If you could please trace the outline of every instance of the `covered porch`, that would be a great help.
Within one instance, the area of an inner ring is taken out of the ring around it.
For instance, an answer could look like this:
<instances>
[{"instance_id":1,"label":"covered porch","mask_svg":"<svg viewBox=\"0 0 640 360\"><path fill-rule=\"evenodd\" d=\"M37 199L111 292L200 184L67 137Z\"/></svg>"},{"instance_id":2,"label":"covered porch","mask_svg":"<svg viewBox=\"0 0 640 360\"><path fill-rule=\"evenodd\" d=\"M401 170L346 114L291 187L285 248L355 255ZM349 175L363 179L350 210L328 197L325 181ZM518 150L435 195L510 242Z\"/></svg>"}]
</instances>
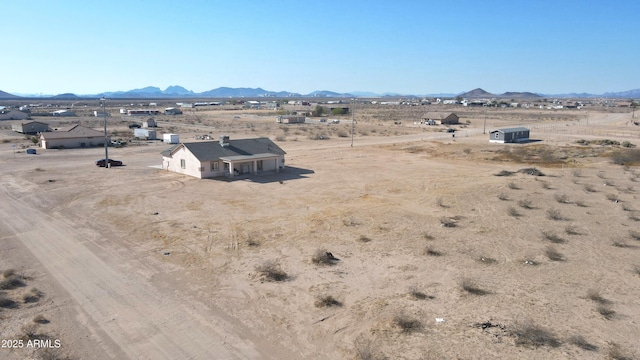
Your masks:
<instances>
[{"instance_id":1,"label":"covered porch","mask_svg":"<svg viewBox=\"0 0 640 360\"><path fill-rule=\"evenodd\" d=\"M279 163L281 155L270 153L259 153L261 154L228 156L226 157L220 157L220 159L224 164L224 171L226 176L231 177L241 175L256 174L265 171L274 171L278 173L280 168Z\"/></svg>"}]
</instances>

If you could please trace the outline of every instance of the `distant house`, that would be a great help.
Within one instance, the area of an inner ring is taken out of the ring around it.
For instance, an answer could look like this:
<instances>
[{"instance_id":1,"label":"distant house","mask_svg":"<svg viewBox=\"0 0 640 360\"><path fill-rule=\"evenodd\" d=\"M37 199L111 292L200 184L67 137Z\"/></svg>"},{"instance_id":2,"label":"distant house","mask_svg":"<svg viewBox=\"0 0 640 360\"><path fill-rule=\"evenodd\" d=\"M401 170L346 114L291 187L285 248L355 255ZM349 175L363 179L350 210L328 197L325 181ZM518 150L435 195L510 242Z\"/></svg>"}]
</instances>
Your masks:
<instances>
[{"instance_id":1,"label":"distant house","mask_svg":"<svg viewBox=\"0 0 640 360\"><path fill-rule=\"evenodd\" d=\"M19 133L33 135L37 134L37 133L50 131L48 124L40 122L34 121L24 123L16 124L12 124L12 130Z\"/></svg>"},{"instance_id":2,"label":"distant house","mask_svg":"<svg viewBox=\"0 0 640 360\"><path fill-rule=\"evenodd\" d=\"M142 128L153 128L157 127L156 121L152 118L150 118L142 122Z\"/></svg>"},{"instance_id":3,"label":"distant house","mask_svg":"<svg viewBox=\"0 0 640 360\"><path fill-rule=\"evenodd\" d=\"M289 115L287 116L278 116L277 121L279 123L288 124L292 124L305 123L307 117L303 116L297 116Z\"/></svg>"},{"instance_id":4,"label":"distant house","mask_svg":"<svg viewBox=\"0 0 640 360\"><path fill-rule=\"evenodd\" d=\"M30 114L22 111L16 110L5 109L7 108L0 110L0 120L21 120L30 119Z\"/></svg>"},{"instance_id":5,"label":"distant house","mask_svg":"<svg viewBox=\"0 0 640 360\"><path fill-rule=\"evenodd\" d=\"M104 146L105 142L105 136L104 132L96 130L79 125L74 125L70 127L59 129L55 131L47 132L41 132L39 139L40 146L45 149L62 148L76 148L96 146ZM110 136L107 135L106 142L110 143Z\"/></svg>"},{"instance_id":6,"label":"distant house","mask_svg":"<svg viewBox=\"0 0 640 360\"><path fill-rule=\"evenodd\" d=\"M525 142L529 140L530 134L530 129L523 127L517 127L513 128L506 128L494 130L490 132L490 142L502 143L506 143Z\"/></svg>"},{"instance_id":7,"label":"distant house","mask_svg":"<svg viewBox=\"0 0 640 360\"><path fill-rule=\"evenodd\" d=\"M198 178L212 178L225 176L230 177L241 175L252 175L264 172L278 172L284 167L285 157L285 152L268 138L258 138L230 140L228 136L221 136L219 141L196 142L190 143L180 143L161 153L163 157L162 168L168 170Z\"/></svg>"},{"instance_id":8,"label":"distant house","mask_svg":"<svg viewBox=\"0 0 640 360\"><path fill-rule=\"evenodd\" d=\"M426 123L430 120L433 121L437 124L448 125L459 124L459 117L455 113L443 112L427 112L423 117L422 121Z\"/></svg>"},{"instance_id":9,"label":"distant house","mask_svg":"<svg viewBox=\"0 0 640 360\"><path fill-rule=\"evenodd\" d=\"M180 109L173 107L169 107L171 108L165 108L164 110L164 114L169 115L175 115L182 114L182 112Z\"/></svg>"}]
</instances>

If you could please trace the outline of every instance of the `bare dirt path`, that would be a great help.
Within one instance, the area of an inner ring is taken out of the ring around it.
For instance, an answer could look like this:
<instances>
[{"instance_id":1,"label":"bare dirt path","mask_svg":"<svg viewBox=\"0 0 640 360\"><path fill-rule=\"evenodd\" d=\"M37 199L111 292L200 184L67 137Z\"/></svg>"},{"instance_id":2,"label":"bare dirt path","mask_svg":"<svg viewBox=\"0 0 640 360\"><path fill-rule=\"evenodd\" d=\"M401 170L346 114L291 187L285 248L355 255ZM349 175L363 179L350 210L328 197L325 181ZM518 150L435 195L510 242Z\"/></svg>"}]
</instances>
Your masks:
<instances>
[{"instance_id":1,"label":"bare dirt path","mask_svg":"<svg viewBox=\"0 0 640 360\"><path fill-rule=\"evenodd\" d=\"M96 339L97 347L104 346L97 354L103 353L101 358L122 358L123 354L132 359L221 359L258 359L280 358L283 353L267 344L261 343L238 323L230 323L221 316L216 316L214 309L180 301L178 296L157 289L135 273L123 272L127 262L135 261L135 253L129 258L113 256L108 249L97 248L85 238L82 229L77 229L71 221L46 214L14 198L3 186L0 192L0 226L17 237L34 255L95 323L117 344L119 348L109 348L106 342ZM86 329L95 334L97 329Z\"/></svg>"}]
</instances>

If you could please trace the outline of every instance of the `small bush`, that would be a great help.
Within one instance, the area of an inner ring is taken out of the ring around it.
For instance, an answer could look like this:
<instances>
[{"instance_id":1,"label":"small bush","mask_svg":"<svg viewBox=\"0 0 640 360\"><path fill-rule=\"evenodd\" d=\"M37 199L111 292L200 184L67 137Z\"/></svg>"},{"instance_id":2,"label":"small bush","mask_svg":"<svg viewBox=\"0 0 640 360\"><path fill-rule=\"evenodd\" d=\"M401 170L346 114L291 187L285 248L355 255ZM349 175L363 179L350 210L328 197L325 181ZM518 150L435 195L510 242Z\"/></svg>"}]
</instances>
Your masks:
<instances>
[{"instance_id":1,"label":"small bush","mask_svg":"<svg viewBox=\"0 0 640 360\"><path fill-rule=\"evenodd\" d=\"M25 285L22 279L19 275L15 274L12 274L0 281L0 290L8 290L23 286Z\"/></svg>"},{"instance_id":2,"label":"small bush","mask_svg":"<svg viewBox=\"0 0 640 360\"><path fill-rule=\"evenodd\" d=\"M382 360L387 358L376 349L376 343L370 340L360 337L354 341L354 348L356 355L356 360Z\"/></svg>"},{"instance_id":3,"label":"small bush","mask_svg":"<svg viewBox=\"0 0 640 360\"><path fill-rule=\"evenodd\" d=\"M509 215L513 217L517 217L516 218L521 216L521 214L513 207L508 207L507 211L508 215Z\"/></svg>"},{"instance_id":4,"label":"small bush","mask_svg":"<svg viewBox=\"0 0 640 360\"><path fill-rule=\"evenodd\" d=\"M331 252L326 251L326 249L320 249L316 250L316 251L312 257L311 261L315 264L320 265L334 265L340 259L335 258Z\"/></svg>"},{"instance_id":5,"label":"small bush","mask_svg":"<svg viewBox=\"0 0 640 360\"><path fill-rule=\"evenodd\" d=\"M607 200L615 202L618 202L619 200L618 196L614 194L607 194L606 196Z\"/></svg>"},{"instance_id":6,"label":"small bush","mask_svg":"<svg viewBox=\"0 0 640 360\"><path fill-rule=\"evenodd\" d=\"M620 248L631 248L635 246L630 245L623 241L621 241L617 240L619 241L614 241L612 242L612 246Z\"/></svg>"},{"instance_id":7,"label":"small bush","mask_svg":"<svg viewBox=\"0 0 640 360\"><path fill-rule=\"evenodd\" d=\"M279 263L274 260L265 261L265 262L256 268L257 271L264 280L271 281L278 281L276 282L284 281L288 279L288 275L281 269Z\"/></svg>"},{"instance_id":8,"label":"small bush","mask_svg":"<svg viewBox=\"0 0 640 360\"><path fill-rule=\"evenodd\" d=\"M526 199L522 199L518 201L518 205L523 208L526 209L533 209L532 203L531 200Z\"/></svg>"},{"instance_id":9,"label":"small bush","mask_svg":"<svg viewBox=\"0 0 640 360\"><path fill-rule=\"evenodd\" d=\"M497 262L497 260L493 258L484 256L482 256L478 258L478 261L484 264L490 265L498 263Z\"/></svg>"},{"instance_id":10,"label":"small bush","mask_svg":"<svg viewBox=\"0 0 640 360\"><path fill-rule=\"evenodd\" d=\"M490 294L490 292L481 288L474 280L467 278L463 278L460 282L460 287L466 292L475 295L481 295L479 296Z\"/></svg>"},{"instance_id":11,"label":"small bush","mask_svg":"<svg viewBox=\"0 0 640 360\"><path fill-rule=\"evenodd\" d=\"M25 293L22 295L22 299L24 303L36 302L41 298L42 294L40 291L35 288L32 288L29 292Z\"/></svg>"},{"instance_id":12,"label":"small bush","mask_svg":"<svg viewBox=\"0 0 640 360\"><path fill-rule=\"evenodd\" d=\"M565 204L569 204L570 202L567 195L563 194L556 194L555 196L555 200L559 203Z\"/></svg>"},{"instance_id":13,"label":"small bush","mask_svg":"<svg viewBox=\"0 0 640 360\"><path fill-rule=\"evenodd\" d=\"M394 316L392 321L395 326L399 328L402 333L409 333L419 331L422 329L422 323L418 320L413 318L402 312L400 312Z\"/></svg>"},{"instance_id":14,"label":"small bush","mask_svg":"<svg viewBox=\"0 0 640 360\"><path fill-rule=\"evenodd\" d=\"M599 305L597 308L598 313L600 313L604 318L608 320L612 320L615 316L616 313L610 306L606 305Z\"/></svg>"},{"instance_id":15,"label":"small bush","mask_svg":"<svg viewBox=\"0 0 640 360\"><path fill-rule=\"evenodd\" d=\"M543 239L549 241L553 243L560 244L565 242L566 241L557 235L549 231L543 231L545 230L541 231L541 232Z\"/></svg>"},{"instance_id":16,"label":"small bush","mask_svg":"<svg viewBox=\"0 0 640 360\"><path fill-rule=\"evenodd\" d=\"M597 346L590 343L580 335L571 336L568 340L569 343L587 351L597 351L598 347Z\"/></svg>"},{"instance_id":17,"label":"small bush","mask_svg":"<svg viewBox=\"0 0 640 360\"><path fill-rule=\"evenodd\" d=\"M499 199L505 201L506 201L510 200L507 194L506 194L502 192L501 192L497 194L498 198Z\"/></svg>"},{"instance_id":18,"label":"small bush","mask_svg":"<svg viewBox=\"0 0 640 360\"><path fill-rule=\"evenodd\" d=\"M575 225L570 224L565 227L565 233L569 235L580 235L580 233L578 229Z\"/></svg>"},{"instance_id":19,"label":"small bush","mask_svg":"<svg viewBox=\"0 0 640 360\"><path fill-rule=\"evenodd\" d=\"M438 206L443 208L447 208L447 207L444 203L443 199L440 197L436 199L436 202Z\"/></svg>"},{"instance_id":20,"label":"small bush","mask_svg":"<svg viewBox=\"0 0 640 360\"><path fill-rule=\"evenodd\" d=\"M630 237L634 240L636 240L640 241L640 232L632 230L630 230L629 233Z\"/></svg>"},{"instance_id":21,"label":"small bush","mask_svg":"<svg viewBox=\"0 0 640 360\"><path fill-rule=\"evenodd\" d=\"M5 269L2 274L5 279L15 274L15 270L13 269Z\"/></svg>"},{"instance_id":22,"label":"small bush","mask_svg":"<svg viewBox=\"0 0 640 360\"><path fill-rule=\"evenodd\" d=\"M573 176L578 178L582 176L582 173L580 169L574 169L572 172Z\"/></svg>"},{"instance_id":23,"label":"small bush","mask_svg":"<svg viewBox=\"0 0 640 360\"><path fill-rule=\"evenodd\" d=\"M608 350L607 355L609 359L614 360L634 360L632 356L624 352L619 345L615 343L611 343Z\"/></svg>"},{"instance_id":24,"label":"small bush","mask_svg":"<svg viewBox=\"0 0 640 360\"><path fill-rule=\"evenodd\" d=\"M512 176L514 173L515 172L504 170L503 170L498 173L494 175L496 176Z\"/></svg>"},{"instance_id":25,"label":"small bush","mask_svg":"<svg viewBox=\"0 0 640 360\"><path fill-rule=\"evenodd\" d=\"M409 295L413 298L419 300L433 299L435 298L434 296L428 295L423 292L419 290L415 287L411 287L409 290Z\"/></svg>"},{"instance_id":26,"label":"small bush","mask_svg":"<svg viewBox=\"0 0 640 360\"><path fill-rule=\"evenodd\" d=\"M573 202L575 203L574 204L579 207L587 207L587 205L581 200L577 200Z\"/></svg>"},{"instance_id":27,"label":"small bush","mask_svg":"<svg viewBox=\"0 0 640 360\"><path fill-rule=\"evenodd\" d=\"M371 238L368 237L364 235L361 235L358 239L359 242L367 243L371 241Z\"/></svg>"},{"instance_id":28,"label":"small bush","mask_svg":"<svg viewBox=\"0 0 640 360\"><path fill-rule=\"evenodd\" d=\"M600 292L598 290L590 289L587 293L587 297L590 301L591 300L600 304L608 304L611 302L605 298L601 296Z\"/></svg>"},{"instance_id":29,"label":"small bush","mask_svg":"<svg viewBox=\"0 0 640 360\"><path fill-rule=\"evenodd\" d=\"M542 346L559 347L561 343L554 334L547 330L530 322L526 322L521 324L517 324L512 334L516 337L515 344L521 346L527 346L538 347Z\"/></svg>"},{"instance_id":30,"label":"small bush","mask_svg":"<svg viewBox=\"0 0 640 360\"><path fill-rule=\"evenodd\" d=\"M549 260L554 261L564 261L564 256L558 251L555 248L551 247L547 247L545 250L545 254Z\"/></svg>"},{"instance_id":31,"label":"small bush","mask_svg":"<svg viewBox=\"0 0 640 360\"><path fill-rule=\"evenodd\" d=\"M441 256L442 254L441 252L434 249L430 247L426 247L424 251L425 254L431 256Z\"/></svg>"},{"instance_id":32,"label":"small bush","mask_svg":"<svg viewBox=\"0 0 640 360\"><path fill-rule=\"evenodd\" d=\"M519 172L533 176L545 176L541 171L536 168L522 168L524 169L520 169Z\"/></svg>"},{"instance_id":33,"label":"small bush","mask_svg":"<svg viewBox=\"0 0 640 360\"><path fill-rule=\"evenodd\" d=\"M45 324L49 323L49 320L45 318L42 314L41 314L34 316L35 317L31 320L35 323L40 324Z\"/></svg>"},{"instance_id":34,"label":"small bush","mask_svg":"<svg viewBox=\"0 0 640 360\"><path fill-rule=\"evenodd\" d=\"M317 298L315 302L315 306L318 307L337 307L342 306L342 303L334 298L333 296L329 295L325 295Z\"/></svg>"},{"instance_id":35,"label":"small bush","mask_svg":"<svg viewBox=\"0 0 640 360\"><path fill-rule=\"evenodd\" d=\"M16 306L16 303L10 298L4 295L0 294L0 307L3 308L12 308Z\"/></svg>"},{"instance_id":36,"label":"small bush","mask_svg":"<svg viewBox=\"0 0 640 360\"><path fill-rule=\"evenodd\" d=\"M509 189L517 190L521 188L517 185L517 184L513 182L509 182L507 185Z\"/></svg>"},{"instance_id":37,"label":"small bush","mask_svg":"<svg viewBox=\"0 0 640 360\"><path fill-rule=\"evenodd\" d=\"M558 221L565 220L565 218L563 217L558 209L553 208L548 210L547 211L547 217L552 220Z\"/></svg>"},{"instance_id":38,"label":"small bush","mask_svg":"<svg viewBox=\"0 0 640 360\"><path fill-rule=\"evenodd\" d=\"M591 185L584 185L584 189L586 192L593 193L598 191Z\"/></svg>"}]
</instances>

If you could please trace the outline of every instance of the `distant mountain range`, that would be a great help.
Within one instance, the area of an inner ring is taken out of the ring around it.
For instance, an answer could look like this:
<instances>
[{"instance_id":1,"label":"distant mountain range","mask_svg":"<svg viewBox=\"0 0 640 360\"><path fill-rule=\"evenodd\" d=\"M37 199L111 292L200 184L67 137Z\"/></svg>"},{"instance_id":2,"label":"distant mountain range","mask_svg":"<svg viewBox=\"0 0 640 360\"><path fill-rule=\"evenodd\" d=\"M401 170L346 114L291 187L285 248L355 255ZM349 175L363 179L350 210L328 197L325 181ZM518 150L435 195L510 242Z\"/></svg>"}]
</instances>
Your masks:
<instances>
[{"instance_id":1,"label":"distant mountain range","mask_svg":"<svg viewBox=\"0 0 640 360\"><path fill-rule=\"evenodd\" d=\"M61 99L99 98L100 97L130 99L196 98L259 98L263 97L284 98L300 98L319 97L330 98L353 97L365 98L398 97L429 97L452 98L456 97L471 98L540 98L544 97L561 98L640 98L640 89L618 92L609 92L602 94L574 93L566 94L538 94L530 92L506 92L502 94L493 94L480 88L475 89L467 92L455 94L424 94L420 95L389 93L379 94L368 92L339 93L326 90L316 91L306 94L283 91L271 91L260 88L239 88L221 87L207 91L196 93L181 86L176 85L168 87L164 90L152 86L126 91L105 92L98 94L90 94L78 95L71 93L55 95L14 95L0 90L0 99L40 98Z\"/></svg>"}]
</instances>

